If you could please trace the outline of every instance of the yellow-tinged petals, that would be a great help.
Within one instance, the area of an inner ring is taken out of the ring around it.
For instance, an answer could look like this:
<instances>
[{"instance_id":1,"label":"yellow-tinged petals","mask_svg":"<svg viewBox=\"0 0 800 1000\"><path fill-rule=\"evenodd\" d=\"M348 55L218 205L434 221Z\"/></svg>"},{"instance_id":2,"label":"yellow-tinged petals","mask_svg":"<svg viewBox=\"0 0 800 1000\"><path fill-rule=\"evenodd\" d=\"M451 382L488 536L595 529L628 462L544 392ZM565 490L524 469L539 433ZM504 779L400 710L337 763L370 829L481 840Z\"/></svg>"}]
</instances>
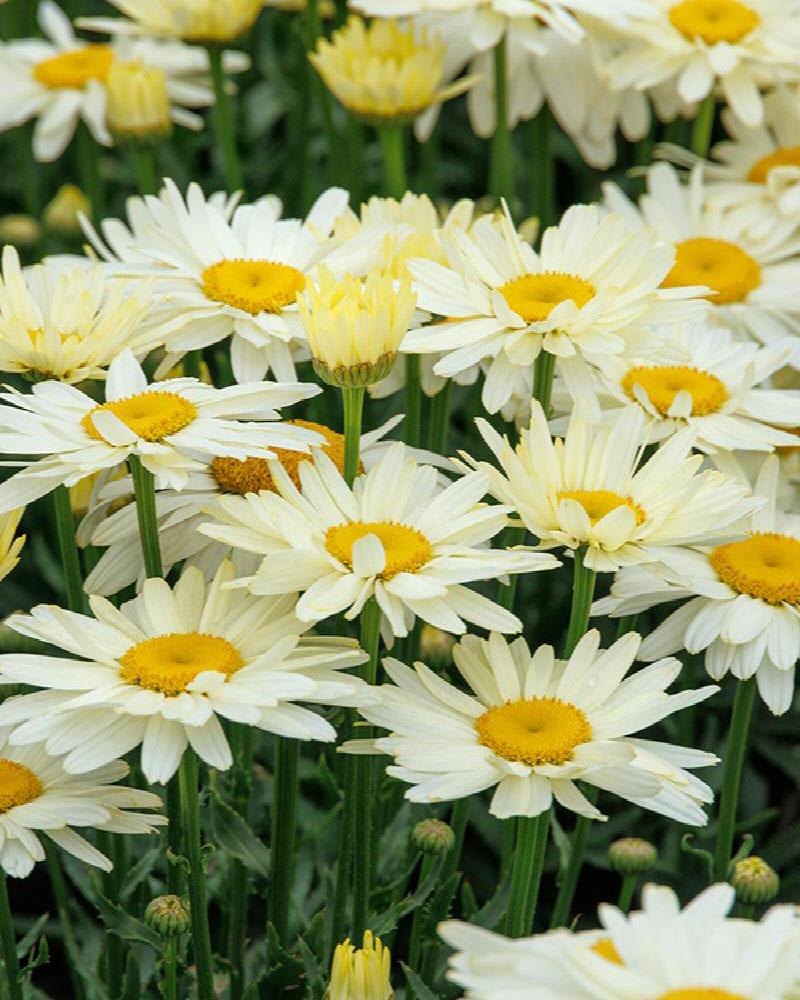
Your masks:
<instances>
[{"instance_id":1,"label":"yellow-tinged petals","mask_svg":"<svg viewBox=\"0 0 800 1000\"><path fill-rule=\"evenodd\" d=\"M338 945L333 958L330 981L326 994L326 1000L392 1000L394 995L390 979L391 958L389 949L384 946L379 938L374 938L371 931L367 930L364 934L362 949L356 949L349 939Z\"/></svg>"},{"instance_id":2,"label":"yellow-tinged petals","mask_svg":"<svg viewBox=\"0 0 800 1000\"><path fill-rule=\"evenodd\" d=\"M426 32L400 26L396 21L377 19L368 26L362 18L352 15L346 26L333 33L331 42L321 38L310 58L328 88L350 112L361 117L382 122L413 119L428 108L465 92L475 82L474 78L464 78L446 87L441 86L444 71L445 43Z\"/></svg>"},{"instance_id":3,"label":"yellow-tinged petals","mask_svg":"<svg viewBox=\"0 0 800 1000\"><path fill-rule=\"evenodd\" d=\"M167 75L162 69L137 62L116 62L109 71L106 83L108 100L106 113L109 129L117 138L144 140L168 135L172 129L171 105L168 89Z\"/></svg>"},{"instance_id":4,"label":"yellow-tinged petals","mask_svg":"<svg viewBox=\"0 0 800 1000\"><path fill-rule=\"evenodd\" d=\"M412 319L417 300L407 276L396 283L389 275L374 271L363 282L350 274L337 280L327 268L321 267L317 286L309 288L298 300L299 311L316 369L322 378L336 385L367 385L386 377L392 368L398 350Z\"/></svg>"},{"instance_id":5,"label":"yellow-tinged petals","mask_svg":"<svg viewBox=\"0 0 800 1000\"><path fill-rule=\"evenodd\" d=\"M216 43L230 42L249 31L264 5L264 0L110 0L122 13L133 21L142 34L165 37L176 37L195 42Z\"/></svg>"},{"instance_id":6,"label":"yellow-tinged petals","mask_svg":"<svg viewBox=\"0 0 800 1000\"><path fill-rule=\"evenodd\" d=\"M19 562L19 554L26 540L26 536L15 537L16 533L24 508L10 511L0 516L0 581L8 576Z\"/></svg>"}]
</instances>

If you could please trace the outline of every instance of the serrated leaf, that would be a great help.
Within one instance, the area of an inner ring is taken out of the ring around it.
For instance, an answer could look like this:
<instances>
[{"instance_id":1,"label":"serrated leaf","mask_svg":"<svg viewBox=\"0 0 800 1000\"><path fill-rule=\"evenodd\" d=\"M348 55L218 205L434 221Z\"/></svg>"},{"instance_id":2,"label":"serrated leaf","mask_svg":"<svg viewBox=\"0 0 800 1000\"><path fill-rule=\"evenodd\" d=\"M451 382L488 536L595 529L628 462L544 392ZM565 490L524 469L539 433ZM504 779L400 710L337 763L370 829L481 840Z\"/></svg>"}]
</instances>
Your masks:
<instances>
[{"instance_id":1,"label":"serrated leaf","mask_svg":"<svg viewBox=\"0 0 800 1000\"><path fill-rule=\"evenodd\" d=\"M402 961L400 964L409 985L413 991L416 1000L440 1000L440 998L426 985L418 974L404 963Z\"/></svg>"},{"instance_id":2,"label":"serrated leaf","mask_svg":"<svg viewBox=\"0 0 800 1000\"><path fill-rule=\"evenodd\" d=\"M143 922L131 916L120 906L98 893L96 904L100 916L108 931L125 940L148 945L160 953L162 948L160 937Z\"/></svg>"},{"instance_id":3,"label":"serrated leaf","mask_svg":"<svg viewBox=\"0 0 800 1000\"><path fill-rule=\"evenodd\" d=\"M159 846L146 852L134 866L127 872L120 891L120 901L124 904L128 902L135 891L150 874L163 853Z\"/></svg>"},{"instance_id":4,"label":"serrated leaf","mask_svg":"<svg viewBox=\"0 0 800 1000\"><path fill-rule=\"evenodd\" d=\"M216 794L212 793L210 803L210 823L216 842L228 854L232 855L250 870L268 880L270 873L270 852L266 847L255 835L242 817Z\"/></svg>"},{"instance_id":5,"label":"serrated leaf","mask_svg":"<svg viewBox=\"0 0 800 1000\"><path fill-rule=\"evenodd\" d=\"M374 935L383 937L394 930L401 919L421 906L436 888L439 877L438 865L412 895L408 895L396 903L392 904L372 921L371 925Z\"/></svg>"},{"instance_id":6,"label":"serrated leaf","mask_svg":"<svg viewBox=\"0 0 800 1000\"><path fill-rule=\"evenodd\" d=\"M17 957L21 960L25 957L40 937L49 918L49 914L45 913L37 919L31 928L17 944Z\"/></svg>"}]
</instances>

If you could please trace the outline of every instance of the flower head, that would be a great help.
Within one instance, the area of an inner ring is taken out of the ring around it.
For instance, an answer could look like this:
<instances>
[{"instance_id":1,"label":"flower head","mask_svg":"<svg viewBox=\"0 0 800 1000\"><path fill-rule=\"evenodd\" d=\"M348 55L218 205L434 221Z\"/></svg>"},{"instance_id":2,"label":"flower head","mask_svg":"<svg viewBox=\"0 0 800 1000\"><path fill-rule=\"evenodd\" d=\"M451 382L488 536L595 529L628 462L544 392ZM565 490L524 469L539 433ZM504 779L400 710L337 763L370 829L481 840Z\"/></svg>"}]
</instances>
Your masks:
<instances>
[{"instance_id":1,"label":"flower head","mask_svg":"<svg viewBox=\"0 0 800 1000\"><path fill-rule=\"evenodd\" d=\"M642 637L631 632L602 652L598 631L585 635L568 661L556 661L552 647L542 646L532 653L522 637L509 644L496 632L487 641L466 635L454 649L454 661L471 692L466 694L440 678L421 662L412 670L395 659L383 662L394 684L381 687L379 704L361 707L360 712L370 723L390 730L390 736L344 744L344 750L383 752L395 760L386 773L412 785L405 795L412 803L457 799L494 787L490 812L500 818L540 815L555 801L566 808L594 819L605 818L580 792L578 780L608 790L640 806L693 825L707 822L700 803L711 801L710 789L682 768L702 767L717 762L711 754L630 737L677 711L706 699L718 689L712 686L670 695L665 692L682 670L678 660L664 660L626 679Z\"/></svg>"},{"instance_id":2,"label":"flower head","mask_svg":"<svg viewBox=\"0 0 800 1000\"><path fill-rule=\"evenodd\" d=\"M111 861L74 829L87 827L116 834L148 834L167 821L162 815L147 815L141 811L161 808L161 798L152 793L116 784L128 775L128 765L112 756L89 761L79 777L65 769L63 754L52 755L40 744L21 746L9 742L7 728L0 731L0 866L9 876L21 878L30 874L36 862L44 860L45 851L39 835L44 834L63 850L90 865L109 871L113 868Z\"/></svg>"},{"instance_id":3,"label":"flower head","mask_svg":"<svg viewBox=\"0 0 800 1000\"><path fill-rule=\"evenodd\" d=\"M138 141L154 140L168 135L172 127L171 110L166 73L158 67L148 66L141 62L116 62L109 72L107 81L108 95L107 118L109 129L116 138Z\"/></svg>"},{"instance_id":4,"label":"flower head","mask_svg":"<svg viewBox=\"0 0 800 1000\"><path fill-rule=\"evenodd\" d=\"M264 5L264 0L109 0L128 20L122 21L106 18L93 18L84 20L100 30L181 39L192 42L215 43L228 43L249 31Z\"/></svg>"},{"instance_id":5,"label":"flower head","mask_svg":"<svg viewBox=\"0 0 800 1000\"><path fill-rule=\"evenodd\" d=\"M220 722L220 717L298 739L334 740L336 731L319 715L295 703L301 700L321 704L352 704L369 698L366 684L341 672L366 659L354 639L302 635L308 629L294 616L292 596L277 600L240 595L225 586L233 577L233 565L224 561L208 586L198 568L185 569L174 589L157 577L146 580L139 596L118 609L102 597L89 598L94 618L43 605L7 620L10 628L65 650L75 656L66 672L63 658L36 654L0 656L0 674L4 679L43 688L42 692L6 700L0 709L0 725L17 725L10 739L15 746L43 740L65 752L64 767L70 774L81 774L141 745L142 769L150 782L166 782L175 772L188 744L212 767L226 769L232 765L231 751Z\"/></svg>"},{"instance_id":6,"label":"flower head","mask_svg":"<svg viewBox=\"0 0 800 1000\"><path fill-rule=\"evenodd\" d=\"M385 638L406 636L416 617L459 635L465 631L464 620L506 631L520 631L520 619L463 585L468 582L493 579L504 574L547 570L559 564L552 557L526 551L490 549L486 544L506 525L508 508L481 504L489 481L483 473L472 473L443 489L433 466L419 464L404 444L393 443L377 464L356 479L351 490L327 455L316 453L313 462L299 466L300 490L277 465L272 473L278 492L221 497L214 511L215 522L202 525L200 530L213 539L262 556L256 573L239 581L255 594L274 595L302 590L296 611L303 621L318 621L342 611L349 620L356 617L373 594L382 612Z\"/></svg>"},{"instance_id":7,"label":"flower head","mask_svg":"<svg viewBox=\"0 0 800 1000\"><path fill-rule=\"evenodd\" d=\"M389 949L382 944L380 938L375 938L370 930L364 932L362 948L358 949L347 939L336 947L332 964L330 981L325 996L325 1000L393 1000L394 994L390 979L391 957Z\"/></svg>"},{"instance_id":8,"label":"flower head","mask_svg":"<svg viewBox=\"0 0 800 1000\"><path fill-rule=\"evenodd\" d=\"M310 58L328 87L352 114L381 123L413 119L430 108L467 90L475 78L466 78L443 88L445 45L439 38L430 36L424 29L417 32L411 27L403 27L393 20L375 20L368 27L362 17L350 16L346 26L337 30L330 41L321 38Z\"/></svg>"},{"instance_id":9,"label":"flower head","mask_svg":"<svg viewBox=\"0 0 800 1000\"><path fill-rule=\"evenodd\" d=\"M319 270L316 286L309 289L299 300L299 312L316 370L325 381L338 386L366 385L383 379L393 367L399 347L411 323L416 302L408 276L395 283L391 276L373 270L363 282L349 274L337 281L326 267Z\"/></svg>"}]
</instances>

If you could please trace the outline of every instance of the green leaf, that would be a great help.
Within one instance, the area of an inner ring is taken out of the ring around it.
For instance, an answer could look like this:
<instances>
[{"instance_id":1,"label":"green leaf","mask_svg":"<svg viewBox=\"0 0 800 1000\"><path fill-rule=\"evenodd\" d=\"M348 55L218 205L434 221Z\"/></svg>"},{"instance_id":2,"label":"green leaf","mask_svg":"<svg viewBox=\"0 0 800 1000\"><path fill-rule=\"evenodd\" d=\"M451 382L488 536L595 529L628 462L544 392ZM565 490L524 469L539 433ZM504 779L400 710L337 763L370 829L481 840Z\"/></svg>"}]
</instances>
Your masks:
<instances>
[{"instance_id":1,"label":"green leaf","mask_svg":"<svg viewBox=\"0 0 800 1000\"><path fill-rule=\"evenodd\" d=\"M439 866L437 866L413 894L406 896L398 902L391 905L374 919L371 924L373 932L376 936L385 936L395 929L401 919L421 906L436 888L439 878Z\"/></svg>"},{"instance_id":2,"label":"green leaf","mask_svg":"<svg viewBox=\"0 0 800 1000\"><path fill-rule=\"evenodd\" d=\"M49 918L49 914L45 913L37 919L31 928L17 944L17 955L18 959L22 960L34 946L41 935Z\"/></svg>"},{"instance_id":3,"label":"green leaf","mask_svg":"<svg viewBox=\"0 0 800 1000\"><path fill-rule=\"evenodd\" d=\"M210 823L216 843L228 854L233 856L253 872L268 880L270 873L270 852L256 836L239 814L220 798L218 794L212 793L210 803Z\"/></svg>"},{"instance_id":4,"label":"green leaf","mask_svg":"<svg viewBox=\"0 0 800 1000\"><path fill-rule=\"evenodd\" d=\"M121 1000L140 1000L143 995L140 971L138 962L135 951L131 949L128 954L126 966Z\"/></svg>"},{"instance_id":5,"label":"green leaf","mask_svg":"<svg viewBox=\"0 0 800 1000\"><path fill-rule=\"evenodd\" d=\"M413 991L416 1000L440 1000L440 998L426 985L418 974L402 962L400 964L409 985Z\"/></svg>"},{"instance_id":6,"label":"green leaf","mask_svg":"<svg viewBox=\"0 0 800 1000\"><path fill-rule=\"evenodd\" d=\"M109 932L125 940L148 945L160 953L162 949L161 939L157 933L149 928L145 923L131 916L120 906L98 893L95 902L102 920Z\"/></svg>"},{"instance_id":7,"label":"green leaf","mask_svg":"<svg viewBox=\"0 0 800 1000\"><path fill-rule=\"evenodd\" d=\"M134 866L128 872L120 889L120 901L124 904L128 903L134 892L150 874L163 853L159 846L146 852Z\"/></svg>"}]
</instances>

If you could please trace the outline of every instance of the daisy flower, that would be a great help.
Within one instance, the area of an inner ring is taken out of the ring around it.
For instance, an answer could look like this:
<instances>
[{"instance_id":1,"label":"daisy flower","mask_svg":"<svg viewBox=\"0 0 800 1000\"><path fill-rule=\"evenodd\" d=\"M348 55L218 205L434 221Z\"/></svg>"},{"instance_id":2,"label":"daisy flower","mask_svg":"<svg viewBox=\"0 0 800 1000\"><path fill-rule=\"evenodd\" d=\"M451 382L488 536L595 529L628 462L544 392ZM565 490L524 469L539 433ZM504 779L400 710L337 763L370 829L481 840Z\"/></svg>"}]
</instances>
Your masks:
<instances>
[{"instance_id":1,"label":"daisy flower","mask_svg":"<svg viewBox=\"0 0 800 1000\"><path fill-rule=\"evenodd\" d=\"M663 549L733 537L741 520L758 505L744 484L715 470L700 471L704 456L691 454L695 435L688 429L675 434L647 461L640 465L646 431L646 416L640 407L625 407L612 423L596 424L577 409L571 417L565 438L553 440L541 405L534 399L530 426L522 432L516 449L484 420L477 420L479 430L503 471L464 456L469 464L490 476L490 493L516 511L530 532L540 539L540 548L585 548L584 563L596 571L609 572L622 566L657 561Z\"/></svg>"},{"instance_id":2,"label":"daisy flower","mask_svg":"<svg viewBox=\"0 0 800 1000\"><path fill-rule=\"evenodd\" d=\"M41 835L83 862L110 872L113 866L109 859L73 828L90 828L117 834L148 834L167 822L165 817L140 812L160 808L162 804L160 797L150 792L116 784L128 775L128 765L121 760L93 761L79 777L65 770L63 755L51 755L42 744L22 746L10 744L7 729L0 729L0 868L9 876L23 878L29 876L36 862L46 859Z\"/></svg>"},{"instance_id":3,"label":"daisy flower","mask_svg":"<svg viewBox=\"0 0 800 1000\"><path fill-rule=\"evenodd\" d=\"M118 64L144 63L159 75L168 104L169 119L195 129L203 123L186 108L207 106L213 103L213 93L208 82L208 61L204 52L191 50L177 42L157 42L151 39L128 40L120 43L88 43L76 37L69 19L52 0L42 0L38 9L39 24L47 39L25 39L4 43L0 49L0 131L13 128L32 118L36 119L32 147L37 160L48 162L56 160L70 143L79 122L83 120L98 143L108 146L113 142L107 118L109 76ZM228 56L225 67L230 71L241 71L249 64L243 56Z\"/></svg>"},{"instance_id":4,"label":"daisy flower","mask_svg":"<svg viewBox=\"0 0 800 1000\"><path fill-rule=\"evenodd\" d=\"M722 117L729 139L712 147L710 160L703 162L703 176L708 182L708 203L730 213L742 227L756 240L770 237L776 230L787 238L795 233L800 225L800 107L795 92L779 87L764 98L765 118L761 125L753 127L744 126L728 107L722 110ZM683 166L695 166L698 157L678 146L667 145L660 148L661 156Z\"/></svg>"},{"instance_id":5,"label":"daisy flower","mask_svg":"<svg viewBox=\"0 0 800 1000\"><path fill-rule=\"evenodd\" d=\"M228 43L250 30L264 5L264 0L109 0L126 19L101 18L97 17L82 19L82 25L114 33L176 38L203 43Z\"/></svg>"},{"instance_id":6,"label":"daisy flower","mask_svg":"<svg viewBox=\"0 0 800 1000\"><path fill-rule=\"evenodd\" d=\"M367 274L377 256L384 234L379 228L364 228L353 239L337 244L329 239L335 222L347 206L348 194L334 187L320 196L305 221L279 218L280 203L273 198L235 208L228 218L220 205L204 198L198 186L191 187L185 200L170 179L161 200L170 208L145 227L136 251L151 263L170 318L165 331L168 355L161 370L175 364L188 351L203 348L232 336L231 362L237 382L261 381L269 369L282 381L295 379L294 360L308 357L296 299L315 279L317 266L323 263L337 276ZM147 201L154 215L159 206Z\"/></svg>"},{"instance_id":7,"label":"daisy flower","mask_svg":"<svg viewBox=\"0 0 800 1000\"><path fill-rule=\"evenodd\" d=\"M453 649L453 660L471 692L467 694L445 681L420 662L412 670L395 659L383 660L393 684L380 687L380 702L358 709L368 722L391 731L388 737L345 743L343 751L387 754L395 760L386 773L412 785L405 797L414 803L457 799L495 788L489 812L502 819L536 816L550 808L553 799L563 807L593 819L606 819L578 788L577 780L610 791L633 803L694 826L707 822L700 803L712 801L711 791L684 769L716 764L716 757L694 750L629 737L682 709L705 700L718 690L715 686L666 694L682 668L677 659L663 660L626 679L642 638L631 632L601 653L599 632L592 630L582 638L568 661L556 660L552 646L541 646L532 653L521 636L510 645L499 633L492 633L487 641L468 634Z\"/></svg>"},{"instance_id":8,"label":"daisy flower","mask_svg":"<svg viewBox=\"0 0 800 1000\"><path fill-rule=\"evenodd\" d=\"M130 350L125 350L111 363L105 385L105 402L99 403L75 387L49 380L35 385L29 395L10 390L0 395L0 449L10 454L46 456L30 463L0 486L0 513L45 495L58 485L72 486L87 475L116 466L135 453L160 485L181 489L187 484L189 473L203 468L202 457L273 458L271 447L295 447L302 452L319 439L312 432L280 423L275 409L319 394L319 386L300 383L263 383L217 389L193 378L176 378L150 384Z\"/></svg>"},{"instance_id":9,"label":"daisy flower","mask_svg":"<svg viewBox=\"0 0 800 1000\"><path fill-rule=\"evenodd\" d=\"M444 353L433 371L448 378L484 360L489 364L483 390L483 404L490 413L497 412L509 399L521 368L529 368L542 351L555 355L559 373L575 398L594 394L592 369L609 355L654 349L660 341L653 324L694 316L705 308L701 301L684 301L697 293L697 289L659 289L674 263L674 250L642 226L636 232L622 219L590 206L574 206L565 213L560 224L545 231L539 254L516 233L507 213L498 227L490 217L477 221L469 233L455 229L442 238L450 266L426 260L411 260L408 266L415 282L420 307L448 319L409 333L402 346L407 353Z\"/></svg>"},{"instance_id":10,"label":"daisy flower","mask_svg":"<svg viewBox=\"0 0 800 1000\"><path fill-rule=\"evenodd\" d=\"M796 291L800 276L800 235L786 240L777 230L768 238L754 241L741 219L711 204L709 189L704 183L701 165L694 169L686 186L682 185L674 167L661 163L651 168L647 175L648 193L641 198L638 210L614 183L604 184L605 202L609 209L625 217L632 226L649 226L675 247L675 265L663 281L663 288L673 291L682 286L707 285L712 321L728 328L742 338L759 340L767 344L800 334L800 307ZM800 367L799 349L791 363Z\"/></svg>"},{"instance_id":11,"label":"daisy flower","mask_svg":"<svg viewBox=\"0 0 800 1000\"><path fill-rule=\"evenodd\" d=\"M600 948L588 935L563 931L513 941L477 927L450 920L440 927L441 936L458 951L451 959L450 979L466 987L469 1000L661 1000L793 1000L800 975L800 925L793 907L776 905L759 921L730 918L736 895L732 886L718 883L704 890L682 910L673 889L650 884L642 890L642 910L628 915L613 906L602 904L598 912L603 929Z\"/></svg>"},{"instance_id":12,"label":"daisy flower","mask_svg":"<svg viewBox=\"0 0 800 1000\"><path fill-rule=\"evenodd\" d=\"M366 660L354 639L302 635L308 629L295 617L293 596L266 599L238 593L225 587L233 577L233 564L224 562L209 586L195 567L186 569L173 589L159 577L146 580L139 596L118 609L103 597L90 597L92 617L41 604L29 614L13 614L7 621L9 628L63 650L78 659L35 654L0 655L0 676L7 681L41 687L42 691L9 699L0 706L0 725L15 725L9 741L18 747L44 740L48 752L65 754L63 765L68 774L81 774L141 746L141 765L148 782L166 782L175 773L188 744L211 767L226 769L232 765L231 750L219 719L247 724L285 737L334 741L336 732L324 718L294 702L305 701L329 705L352 705L370 697L366 683L341 672Z\"/></svg>"},{"instance_id":13,"label":"daisy flower","mask_svg":"<svg viewBox=\"0 0 800 1000\"><path fill-rule=\"evenodd\" d=\"M662 441L683 428L689 428L695 433L694 448L708 453L741 450L768 451L781 447L796 447L798 440L792 430L800 425L800 392L775 388L760 388L773 374L784 366L797 348L791 338L766 348L750 343L736 341L726 329L705 324L678 327L670 331L670 349L677 357L640 364L611 358L605 367L603 381L608 394L604 418L614 419L622 406L640 405L649 417L648 441Z\"/></svg>"},{"instance_id":14,"label":"daisy flower","mask_svg":"<svg viewBox=\"0 0 800 1000\"><path fill-rule=\"evenodd\" d=\"M706 671L717 681L730 672L740 681L755 675L761 697L775 716L785 713L793 702L795 665L800 656L800 517L782 513L776 506L779 466L777 457L766 458L755 484L755 493L767 502L750 516L748 532L739 540L697 550L689 549L665 551L657 564L625 569L616 577L609 596L593 604L592 613L619 617L672 601L685 602L645 638L639 658L649 661L683 649L694 655L704 651Z\"/></svg>"},{"instance_id":15,"label":"daisy flower","mask_svg":"<svg viewBox=\"0 0 800 1000\"><path fill-rule=\"evenodd\" d=\"M800 4L795 0L652 0L652 14L633 21L624 29L620 55L605 66L612 86L617 89L636 87L642 89L668 83L675 88L682 101L689 103L701 102L719 86L728 105L744 124L752 126L762 124L764 112L760 89L780 79L798 79L797 52L800 45Z\"/></svg>"},{"instance_id":16,"label":"daisy flower","mask_svg":"<svg viewBox=\"0 0 800 1000\"><path fill-rule=\"evenodd\" d=\"M296 610L302 621L318 621L343 611L348 621L356 618L369 598L374 596L383 614L383 633L388 641L407 635L416 617L452 633L463 634L465 620L483 627L512 632L522 630L518 618L462 584L505 575L551 569L559 564L552 556L522 551L493 550L486 544L508 523L508 508L481 504L489 483L485 473L473 473L442 489L434 466L419 464L405 445L396 442L372 469L357 477L351 490L328 455L316 453L313 462L300 464L300 490L277 465L271 472L278 492L220 497L214 512L217 522L203 525L199 530L220 542L263 556L256 574L238 582L256 594L273 595L302 591Z\"/></svg>"},{"instance_id":17,"label":"daisy flower","mask_svg":"<svg viewBox=\"0 0 800 1000\"><path fill-rule=\"evenodd\" d=\"M136 283L111 278L105 268L51 258L38 265L22 269L16 249L8 244L2 251L2 272L0 276L0 371L17 373L35 381L51 379L67 383L77 383L89 379L105 379L107 366L127 347L140 359L161 341L158 326L150 320L151 301L148 281Z\"/></svg>"},{"instance_id":18,"label":"daisy flower","mask_svg":"<svg viewBox=\"0 0 800 1000\"><path fill-rule=\"evenodd\" d=\"M299 464L309 460L317 448L323 450L343 475L344 469L344 436L325 425L302 420L292 420L287 425L301 427L319 436L320 444L312 444L310 454L290 449L274 448L275 459L218 457L206 462L202 470L190 473L185 489L178 492L168 488L156 491L155 500L162 559L166 576L173 565L187 559L209 578L216 572L222 560L230 554L230 546L214 541L197 530L207 519L218 497L276 490L271 470L273 462L279 462L295 485L300 487ZM87 513L79 527L77 536L80 546L90 545L106 549L86 578L86 593L108 596L144 579L144 566L136 507L132 501L133 488L130 477L102 484L93 492ZM395 417L376 430L362 435L360 455L363 468L371 468L392 443L382 439L402 418ZM256 562L251 571L257 568L258 557L235 554L237 568L248 560Z\"/></svg>"}]
</instances>

